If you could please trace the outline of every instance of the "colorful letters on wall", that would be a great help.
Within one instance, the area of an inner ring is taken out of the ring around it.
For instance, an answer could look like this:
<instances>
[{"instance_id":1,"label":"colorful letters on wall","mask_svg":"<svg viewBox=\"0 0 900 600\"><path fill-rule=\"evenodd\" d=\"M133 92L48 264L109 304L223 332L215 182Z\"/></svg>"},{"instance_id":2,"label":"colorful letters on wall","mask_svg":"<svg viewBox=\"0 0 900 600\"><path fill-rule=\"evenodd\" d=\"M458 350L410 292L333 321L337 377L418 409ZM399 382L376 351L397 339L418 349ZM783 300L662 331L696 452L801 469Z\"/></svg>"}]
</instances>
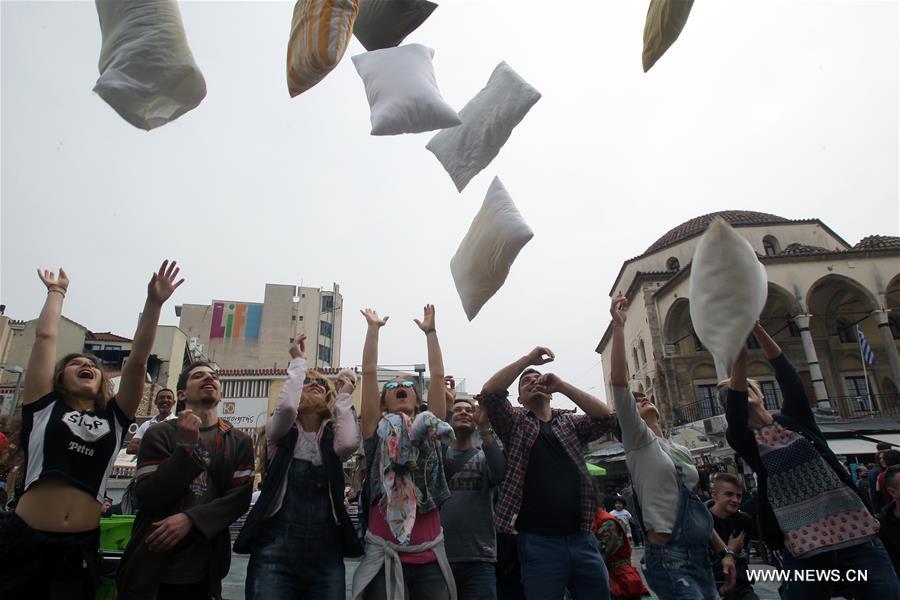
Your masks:
<instances>
[{"instance_id":1,"label":"colorful letters on wall","mask_svg":"<svg viewBox=\"0 0 900 600\"><path fill-rule=\"evenodd\" d=\"M212 320L209 336L211 340L216 338L258 340L263 306L262 304L231 303L219 302L214 302Z\"/></svg>"}]
</instances>

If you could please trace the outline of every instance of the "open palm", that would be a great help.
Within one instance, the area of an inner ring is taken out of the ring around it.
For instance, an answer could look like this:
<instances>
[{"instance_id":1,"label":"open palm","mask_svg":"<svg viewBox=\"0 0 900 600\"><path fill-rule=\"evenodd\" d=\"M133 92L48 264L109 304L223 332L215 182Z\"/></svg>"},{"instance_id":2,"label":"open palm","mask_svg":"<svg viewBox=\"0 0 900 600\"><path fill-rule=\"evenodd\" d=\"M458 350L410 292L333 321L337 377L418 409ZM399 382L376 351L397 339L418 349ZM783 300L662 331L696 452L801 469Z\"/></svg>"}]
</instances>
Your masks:
<instances>
[{"instance_id":1,"label":"open palm","mask_svg":"<svg viewBox=\"0 0 900 600\"><path fill-rule=\"evenodd\" d=\"M170 262L166 259L162 264L158 272L153 273L151 280L148 285L148 299L160 304L164 303L185 280L182 278L176 282L176 278L180 270L175 261Z\"/></svg>"}]
</instances>

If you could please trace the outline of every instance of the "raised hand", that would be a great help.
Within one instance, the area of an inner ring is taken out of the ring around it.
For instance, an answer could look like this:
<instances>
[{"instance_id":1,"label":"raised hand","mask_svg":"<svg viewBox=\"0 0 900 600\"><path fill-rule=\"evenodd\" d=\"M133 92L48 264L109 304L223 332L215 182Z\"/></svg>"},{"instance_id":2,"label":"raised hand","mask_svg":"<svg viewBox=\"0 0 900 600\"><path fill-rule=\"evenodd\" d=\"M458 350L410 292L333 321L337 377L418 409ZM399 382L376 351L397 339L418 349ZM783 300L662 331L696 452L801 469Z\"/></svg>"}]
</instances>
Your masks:
<instances>
[{"instance_id":1,"label":"raised hand","mask_svg":"<svg viewBox=\"0 0 900 600\"><path fill-rule=\"evenodd\" d=\"M414 321L421 330L427 334L431 332L435 331L435 309L433 304L427 304L423 310L423 320L414 319Z\"/></svg>"},{"instance_id":2,"label":"raised hand","mask_svg":"<svg viewBox=\"0 0 900 600\"><path fill-rule=\"evenodd\" d=\"M365 318L369 326L382 327L388 322L389 316L385 316L382 320L374 309L370 308L366 308L360 311Z\"/></svg>"},{"instance_id":3,"label":"raised hand","mask_svg":"<svg viewBox=\"0 0 900 600\"><path fill-rule=\"evenodd\" d=\"M527 356L528 364L532 366L537 366L552 362L555 358L554 353L548 348L539 346L532 350Z\"/></svg>"},{"instance_id":4,"label":"raised hand","mask_svg":"<svg viewBox=\"0 0 900 600\"><path fill-rule=\"evenodd\" d=\"M477 430L482 431L491 428L488 407L479 401L476 410L475 422Z\"/></svg>"},{"instance_id":5,"label":"raised hand","mask_svg":"<svg viewBox=\"0 0 900 600\"><path fill-rule=\"evenodd\" d=\"M154 273L148 285L148 299L160 305L170 298L173 293L185 280L184 277L176 282L175 279L180 271L175 260L169 263L169 260L165 260L162 264L158 272Z\"/></svg>"},{"instance_id":6,"label":"raised hand","mask_svg":"<svg viewBox=\"0 0 900 600\"><path fill-rule=\"evenodd\" d=\"M292 358L306 358L306 334L299 334L293 341L289 349L289 352Z\"/></svg>"},{"instance_id":7,"label":"raised hand","mask_svg":"<svg viewBox=\"0 0 900 600\"><path fill-rule=\"evenodd\" d=\"M337 377L337 393L342 394L346 393L352 395L355 389L355 380L351 378L351 374L343 370Z\"/></svg>"},{"instance_id":8,"label":"raised hand","mask_svg":"<svg viewBox=\"0 0 900 600\"><path fill-rule=\"evenodd\" d=\"M553 393L561 391L563 381L556 374L550 373L545 373L540 376L537 383L546 393Z\"/></svg>"},{"instance_id":9,"label":"raised hand","mask_svg":"<svg viewBox=\"0 0 900 600\"><path fill-rule=\"evenodd\" d=\"M612 300L610 310L614 325L620 326L624 326L627 318L627 310L629 302L625 296L619 293Z\"/></svg>"},{"instance_id":10,"label":"raised hand","mask_svg":"<svg viewBox=\"0 0 900 600\"><path fill-rule=\"evenodd\" d=\"M67 290L69 284L69 280L67 275L62 267L60 266L58 279L52 271L45 270L42 272L39 268L37 271L39 277L49 291L55 290L60 291L64 294Z\"/></svg>"},{"instance_id":11,"label":"raised hand","mask_svg":"<svg viewBox=\"0 0 900 600\"><path fill-rule=\"evenodd\" d=\"M199 440L200 429L202 422L199 416L195 415L191 409L185 409L179 413L176 423L177 430L176 433L176 440L179 446L190 447L194 447L198 444Z\"/></svg>"},{"instance_id":12,"label":"raised hand","mask_svg":"<svg viewBox=\"0 0 900 600\"><path fill-rule=\"evenodd\" d=\"M444 377L445 389L445 394L447 401L447 405L452 407L452 405L456 398L455 380L452 375L447 375Z\"/></svg>"}]
</instances>

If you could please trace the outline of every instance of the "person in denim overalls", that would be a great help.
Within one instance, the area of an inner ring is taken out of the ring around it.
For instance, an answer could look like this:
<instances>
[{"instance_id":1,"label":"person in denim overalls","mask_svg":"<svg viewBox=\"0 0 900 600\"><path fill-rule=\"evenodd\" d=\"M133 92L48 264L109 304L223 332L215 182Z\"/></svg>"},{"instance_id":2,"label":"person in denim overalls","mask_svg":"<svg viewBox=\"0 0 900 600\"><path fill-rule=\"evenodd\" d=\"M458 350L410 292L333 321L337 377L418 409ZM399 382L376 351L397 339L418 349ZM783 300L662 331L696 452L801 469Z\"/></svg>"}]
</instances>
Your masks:
<instances>
[{"instance_id":1,"label":"person in denim overalls","mask_svg":"<svg viewBox=\"0 0 900 600\"><path fill-rule=\"evenodd\" d=\"M718 596L708 555L709 546L722 557L724 571L728 580L723 592L734 586L735 566L734 556L714 531L711 513L692 490L700 479L688 449L673 443L664 437L659 421L659 413L651 401L641 394L633 394L629 391L624 343L624 327L628 302L621 294L612 300L612 357L610 381L628 468L634 484L635 512L646 539L644 575L650 588L662 599L718 600Z\"/></svg>"},{"instance_id":2,"label":"person in denim overalls","mask_svg":"<svg viewBox=\"0 0 900 600\"><path fill-rule=\"evenodd\" d=\"M292 359L288 368L288 379L280 394L277 406L266 427L269 461L264 487L233 547L236 553L250 553L245 589L247 599L290 598L324 600L342 600L345 596L345 574L344 557L361 556L362 550L343 501L344 479L342 464L358 446L359 434L351 399L354 383L343 372L338 378L337 396L330 380L313 370L307 370L305 351L305 335L300 334L289 349Z\"/></svg>"},{"instance_id":3,"label":"person in denim overalls","mask_svg":"<svg viewBox=\"0 0 900 600\"><path fill-rule=\"evenodd\" d=\"M686 486L683 466L673 461L679 481L679 491L678 508L674 528L667 542L663 546L650 542L645 549L645 576L652 589L662 598L702 598L713 600L719 598L708 557L708 551L713 523L710 511L696 494ZM638 521L644 529L640 498L636 498L635 507Z\"/></svg>"}]
</instances>

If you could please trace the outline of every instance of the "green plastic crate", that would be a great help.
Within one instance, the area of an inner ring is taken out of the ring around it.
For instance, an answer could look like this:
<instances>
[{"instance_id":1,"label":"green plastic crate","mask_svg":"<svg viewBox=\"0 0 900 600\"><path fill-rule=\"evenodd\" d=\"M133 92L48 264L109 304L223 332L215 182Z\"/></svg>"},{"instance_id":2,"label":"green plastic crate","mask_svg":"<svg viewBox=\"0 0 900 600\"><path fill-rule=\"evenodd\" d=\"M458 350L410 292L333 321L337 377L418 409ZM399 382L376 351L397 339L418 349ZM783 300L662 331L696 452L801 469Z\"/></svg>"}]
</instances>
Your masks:
<instances>
[{"instance_id":1,"label":"green plastic crate","mask_svg":"<svg viewBox=\"0 0 900 600\"><path fill-rule=\"evenodd\" d=\"M100 548L104 550L116 550L120 551L124 550L131 538L133 524L135 517L134 515L114 515L108 518L101 518L100 523Z\"/></svg>"}]
</instances>

